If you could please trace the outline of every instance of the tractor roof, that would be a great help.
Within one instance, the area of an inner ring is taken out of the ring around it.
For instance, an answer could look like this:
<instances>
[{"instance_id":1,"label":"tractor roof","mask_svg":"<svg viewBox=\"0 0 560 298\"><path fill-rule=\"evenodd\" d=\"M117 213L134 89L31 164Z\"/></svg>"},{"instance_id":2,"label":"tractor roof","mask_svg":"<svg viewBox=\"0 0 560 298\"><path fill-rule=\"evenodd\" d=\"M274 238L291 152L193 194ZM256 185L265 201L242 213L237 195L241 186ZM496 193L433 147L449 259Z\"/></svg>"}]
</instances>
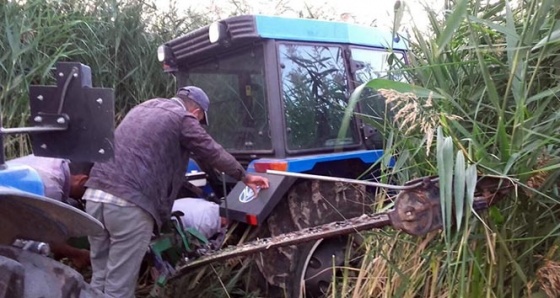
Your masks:
<instances>
[{"instance_id":1,"label":"tractor roof","mask_svg":"<svg viewBox=\"0 0 560 298\"><path fill-rule=\"evenodd\" d=\"M402 38L392 41L392 33L377 28L342 22L327 21L311 19L304 19L258 15L243 15L229 18L219 21L228 29L228 46L236 48L264 39L270 39L330 43L387 48L391 47L395 49L405 50L407 47L405 42ZM209 24L166 43L173 53L178 64L180 65L198 61L202 58L218 54L226 50L222 43L211 43L209 39Z\"/></svg>"}]
</instances>

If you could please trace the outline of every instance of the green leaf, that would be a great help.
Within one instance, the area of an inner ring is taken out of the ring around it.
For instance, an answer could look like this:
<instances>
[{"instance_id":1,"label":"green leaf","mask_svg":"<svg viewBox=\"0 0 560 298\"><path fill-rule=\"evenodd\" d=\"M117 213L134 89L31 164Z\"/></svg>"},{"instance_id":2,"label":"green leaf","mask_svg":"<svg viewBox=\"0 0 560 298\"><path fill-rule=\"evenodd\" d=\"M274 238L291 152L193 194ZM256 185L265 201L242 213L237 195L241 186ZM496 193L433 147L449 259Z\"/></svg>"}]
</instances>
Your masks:
<instances>
[{"instance_id":1,"label":"green leaf","mask_svg":"<svg viewBox=\"0 0 560 298\"><path fill-rule=\"evenodd\" d=\"M406 4L405 1L396 0L394 6L394 16L393 33L393 37L395 37L400 28L401 23L403 18Z\"/></svg>"},{"instance_id":2,"label":"green leaf","mask_svg":"<svg viewBox=\"0 0 560 298\"><path fill-rule=\"evenodd\" d=\"M482 24L487 26L490 28L507 36L510 35L514 36L518 36L517 31L516 33L515 28L510 28L495 23L490 20L486 19L481 19L475 16L469 16L468 19L476 23Z\"/></svg>"},{"instance_id":3,"label":"green leaf","mask_svg":"<svg viewBox=\"0 0 560 298\"><path fill-rule=\"evenodd\" d=\"M558 170L560 169L560 163L556 163L558 164L555 164L537 169L538 170L529 171L525 173L523 173L524 175L531 174L535 174L541 172L545 172L549 171Z\"/></svg>"},{"instance_id":4,"label":"green leaf","mask_svg":"<svg viewBox=\"0 0 560 298\"><path fill-rule=\"evenodd\" d=\"M466 200L467 206L470 210L472 208L474 201L474 195L478 178L477 174L477 170L475 165L470 165L466 170L465 185L466 183Z\"/></svg>"},{"instance_id":5,"label":"green leaf","mask_svg":"<svg viewBox=\"0 0 560 298\"><path fill-rule=\"evenodd\" d=\"M486 89L487 97L494 106L494 107L500 115L503 114L499 101L500 96L497 90L496 85L489 71L489 66L486 61L479 46L474 30L471 27L470 31L471 35L471 42L475 47L475 52L478 59L478 63L480 68L480 74L484 80L484 85Z\"/></svg>"},{"instance_id":6,"label":"green leaf","mask_svg":"<svg viewBox=\"0 0 560 298\"><path fill-rule=\"evenodd\" d=\"M362 93L364 88L365 88L366 84L362 84L355 89L352 93L349 99L348 105L345 110L342 122L338 134L338 138L341 139L345 138L350 124L350 121L353 115L356 106L360 98L360 94ZM336 150L343 145L337 145Z\"/></svg>"},{"instance_id":7,"label":"green leaf","mask_svg":"<svg viewBox=\"0 0 560 298\"><path fill-rule=\"evenodd\" d=\"M418 97L429 97L432 93L432 98L437 99L445 99L444 96L434 91L418 86L406 83L394 81L386 79L374 79L365 84L366 87L376 90L383 89L387 89L394 90L401 93L414 93ZM355 92L359 90L357 88Z\"/></svg>"},{"instance_id":8,"label":"green leaf","mask_svg":"<svg viewBox=\"0 0 560 298\"><path fill-rule=\"evenodd\" d=\"M503 171L503 174L506 175L508 174L512 167L518 160L520 156L520 154L519 153L515 153L511 155L507 162Z\"/></svg>"},{"instance_id":9,"label":"green leaf","mask_svg":"<svg viewBox=\"0 0 560 298\"><path fill-rule=\"evenodd\" d=\"M465 159L463 154L461 151L457 151L455 166L453 181L453 186L455 209L456 223L457 227L456 228L458 232L460 230L463 218L463 213L465 193L465 182L466 178L465 165Z\"/></svg>"},{"instance_id":10,"label":"green leaf","mask_svg":"<svg viewBox=\"0 0 560 298\"><path fill-rule=\"evenodd\" d=\"M521 102L524 98L524 85L521 81L525 79L525 67L524 59L520 58L523 56L521 48L519 48L520 42L520 37L516 34L508 34L506 37L507 53L510 70L510 78L509 82L511 85L511 92L517 102ZM515 31L515 21L509 4L505 4L506 12L506 25L511 31Z\"/></svg>"},{"instance_id":11,"label":"green leaf","mask_svg":"<svg viewBox=\"0 0 560 298\"><path fill-rule=\"evenodd\" d=\"M437 165L440 189L440 200L442 213L443 225L447 241L450 241L452 206L452 194L453 172L453 143L451 137L443 137L442 127L438 127L437 134Z\"/></svg>"},{"instance_id":12,"label":"green leaf","mask_svg":"<svg viewBox=\"0 0 560 298\"><path fill-rule=\"evenodd\" d=\"M441 54L452 39L457 30L465 19L467 14L467 10L469 2L468 0L459 0L450 16L447 19L444 26L445 28L441 35L438 37L437 44L438 48L436 53L436 57L441 55Z\"/></svg>"},{"instance_id":13,"label":"green leaf","mask_svg":"<svg viewBox=\"0 0 560 298\"><path fill-rule=\"evenodd\" d=\"M505 222L505 218L499 209L495 206L491 206L488 210L489 210L489 214L491 219L497 224L500 225L504 223Z\"/></svg>"},{"instance_id":14,"label":"green leaf","mask_svg":"<svg viewBox=\"0 0 560 298\"><path fill-rule=\"evenodd\" d=\"M504 117L500 116L498 119L498 130L496 135L498 144L501 152L502 159L507 159L509 160L511 152L511 149L509 139L508 140L509 135L506 130L506 125Z\"/></svg>"},{"instance_id":15,"label":"green leaf","mask_svg":"<svg viewBox=\"0 0 560 298\"><path fill-rule=\"evenodd\" d=\"M560 29L554 31L548 36L539 41L531 50L532 51L534 51L544 47L551 44L555 43L560 42Z\"/></svg>"},{"instance_id":16,"label":"green leaf","mask_svg":"<svg viewBox=\"0 0 560 298\"><path fill-rule=\"evenodd\" d=\"M552 87L554 88L544 90L530 97L526 100L526 103L529 104L535 101L554 96L559 96L556 94L560 92L560 86L558 86Z\"/></svg>"}]
</instances>

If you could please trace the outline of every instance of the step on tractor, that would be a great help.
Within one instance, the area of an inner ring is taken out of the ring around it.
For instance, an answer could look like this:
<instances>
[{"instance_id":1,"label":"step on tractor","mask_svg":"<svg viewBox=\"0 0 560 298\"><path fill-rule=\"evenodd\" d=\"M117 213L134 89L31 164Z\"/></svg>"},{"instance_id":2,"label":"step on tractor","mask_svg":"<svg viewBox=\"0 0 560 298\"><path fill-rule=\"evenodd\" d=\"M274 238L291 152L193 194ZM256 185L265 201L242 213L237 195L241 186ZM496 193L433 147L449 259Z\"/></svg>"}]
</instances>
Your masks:
<instances>
[{"instance_id":1,"label":"step on tractor","mask_svg":"<svg viewBox=\"0 0 560 298\"><path fill-rule=\"evenodd\" d=\"M103 230L103 225L98 221L84 212L67 204L45 197L44 185L37 171L30 167L11 163L5 160L3 149L0 155L0 298L27 298L42 297L49 298L72 297L91 298L104 297L103 293L93 289L85 282L81 274L69 267L48 257L49 252L48 243L65 241L72 237L83 237ZM91 69L86 65L73 62L61 62L56 65L53 75L56 79L56 85L29 86L30 110L29 127L19 127L5 128L0 124L0 147L4 147L4 137L8 135L29 134L32 144L33 154L37 156L61 158L79 162L102 162L113 156L114 106L114 94L112 89L92 87Z\"/></svg>"},{"instance_id":2,"label":"step on tractor","mask_svg":"<svg viewBox=\"0 0 560 298\"><path fill-rule=\"evenodd\" d=\"M264 297L320 297L333 279L333 266L343 265L347 250L360 241L357 231L391 225L413 235L422 235L441 226L437 178L429 177L398 187L380 183L380 178L393 161L383 153L384 136L372 126L353 116L347 130L340 132L350 94L360 85L376 78L403 80L398 68L406 63L407 44L399 36L379 29L349 23L256 15L243 15L220 20L162 44L157 50L157 56L165 72L174 76L178 86L195 85L206 91L211 101L208 117L207 132L251 172L270 178L270 188L259 192L257 196L248 187L205 165L205 161L193 157L186 171L184 196L204 197L220 202L220 215L239 225L251 228L253 242L241 245L233 243L222 249L209 248L197 250L188 244L188 238L204 246L208 241L199 235L179 232L179 237L167 235L152 242L152 249L163 263L159 265L160 278L156 286L163 287L167 281L177 278L199 266L238 256L254 254L257 268L253 283ZM385 100L372 91L361 92L356 111L383 121L386 109ZM398 191L398 202L390 214L370 215L379 186ZM479 189L495 194L501 189L492 178L483 178ZM479 195L478 207L487 206L488 195ZM175 258L164 258L164 251L175 247Z\"/></svg>"}]
</instances>

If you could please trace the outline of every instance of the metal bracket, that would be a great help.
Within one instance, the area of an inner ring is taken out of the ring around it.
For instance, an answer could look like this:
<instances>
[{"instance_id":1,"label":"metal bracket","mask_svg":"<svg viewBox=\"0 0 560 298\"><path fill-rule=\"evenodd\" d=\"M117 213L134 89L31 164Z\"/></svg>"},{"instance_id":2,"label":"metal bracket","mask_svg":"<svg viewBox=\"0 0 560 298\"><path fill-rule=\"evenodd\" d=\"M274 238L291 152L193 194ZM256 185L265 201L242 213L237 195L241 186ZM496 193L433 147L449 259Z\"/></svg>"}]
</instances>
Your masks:
<instances>
[{"instance_id":1,"label":"metal bracket","mask_svg":"<svg viewBox=\"0 0 560 298\"><path fill-rule=\"evenodd\" d=\"M31 86L29 91L31 114L28 122L34 126L27 132L51 131L51 133L31 133L34 155L69 159L77 161L105 161L112 157L113 151L114 109L114 95L112 89L92 87L91 69L87 66L80 63L70 62L59 62L56 69L57 86Z\"/></svg>"},{"instance_id":2,"label":"metal bracket","mask_svg":"<svg viewBox=\"0 0 560 298\"><path fill-rule=\"evenodd\" d=\"M6 128L0 128L0 133L8 135L9 134L32 133L48 132L57 131L64 131L68 129L69 125L69 116L66 114L52 114L40 112L36 115L31 117L36 126L30 127Z\"/></svg>"},{"instance_id":3,"label":"metal bracket","mask_svg":"<svg viewBox=\"0 0 560 298\"><path fill-rule=\"evenodd\" d=\"M92 88L91 69L86 65L76 62L59 62L56 66L55 75L58 83L53 86L44 86L34 85L29 87L30 108L29 127L3 128L0 121L0 147L2 147L3 134L18 134L27 133L31 135L33 153L38 156L70 159L76 161L92 162L109 160L113 155L114 109L114 94L112 89L106 88ZM0 153L0 165L4 164L4 155Z\"/></svg>"}]
</instances>

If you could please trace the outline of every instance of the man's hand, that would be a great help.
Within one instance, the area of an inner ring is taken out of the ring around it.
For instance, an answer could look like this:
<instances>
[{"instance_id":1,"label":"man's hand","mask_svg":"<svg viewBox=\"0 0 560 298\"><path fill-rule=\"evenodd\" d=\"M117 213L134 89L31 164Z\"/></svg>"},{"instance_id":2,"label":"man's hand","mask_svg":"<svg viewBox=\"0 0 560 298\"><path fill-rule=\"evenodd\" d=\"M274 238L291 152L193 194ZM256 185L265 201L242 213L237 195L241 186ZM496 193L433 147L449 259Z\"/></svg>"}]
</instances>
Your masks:
<instances>
[{"instance_id":1,"label":"man's hand","mask_svg":"<svg viewBox=\"0 0 560 298\"><path fill-rule=\"evenodd\" d=\"M261 189L265 189L269 188L269 181L267 178L260 176L256 176L248 174L247 174L243 180L244 183L254 191L255 197L258 196L258 190Z\"/></svg>"}]
</instances>

